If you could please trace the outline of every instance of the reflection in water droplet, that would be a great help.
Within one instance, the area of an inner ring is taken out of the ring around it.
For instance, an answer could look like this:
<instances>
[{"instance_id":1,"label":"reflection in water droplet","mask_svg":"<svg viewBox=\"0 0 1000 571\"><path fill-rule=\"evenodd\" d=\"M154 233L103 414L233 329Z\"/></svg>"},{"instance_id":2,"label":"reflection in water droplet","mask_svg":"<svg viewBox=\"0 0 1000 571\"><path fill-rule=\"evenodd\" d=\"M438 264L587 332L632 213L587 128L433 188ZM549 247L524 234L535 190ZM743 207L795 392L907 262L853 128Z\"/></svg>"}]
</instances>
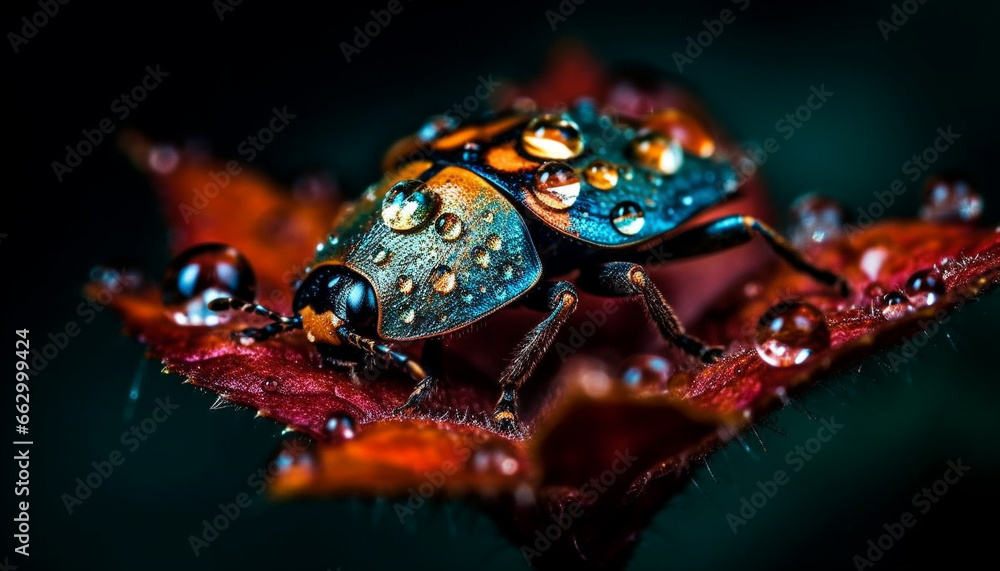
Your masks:
<instances>
[{"instance_id":1,"label":"reflection in water droplet","mask_svg":"<svg viewBox=\"0 0 1000 571\"><path fill-rule=\"evenodd\" d=\"M234 297L246 300L253 300L256 286L254 273L245 257L233 247L216 243L206 243L188 249L172 260L165 271L162 281L163 302L174 321L181 325L216 325L227 319L229 314L208 309L208 304L213 298Z\"/></svg>"},{"instance_id":2,"label":"reflection in water droplet","mask_svg":"<svg viewBox=\"0 0 1000 571\"><path fill-rule=\"evenodd\" d=\"M681 168L683 161L683 151L677 142L669 140L656 133L649 133L635 138L631 143L631 155L638 165L668 175L674 174Z\"/></svg>"},{"instance_id":3,"label":"reflection in water droplet","mask_svg":"<svg viewBox=\"0 0 1000 571\"><path fill-rule=\"evenodd\" d=\"M450 267L442 265L437 267L431 272L430 279L431 284L434 290L442 294L448 294L454 290L456 283L456 274Z\"/></svg>"},{"instance_id":4,"label":"reflection in water droplet","mask_svg":"<svg viewBox=\"0 0 1000 571\"><path fill-rule=\"evenodd\" d=\"M535 157L548 160L564 160L576 157L583 151L584 142L578 126L571 121L556 115L542 115L531 120L526 127L522 134L521 140L524 150L529 154Z\"/></svg>"},{"instance_id":5,"label":"reflection in water droplet","mask_svg":"<svg viewBox=\"0 0 1000 571\"><path fill-rule=\"evenodd\" d=\"M617 204L612 210L610 214L610 219L613 226L619 233L629 236L635 235L641 231L645 223L645 216L643 211L639 205L631 201L628 201Z\"/></svg>"},{"instance_id":6,"label":"reflection in water droplet","mask_svg":"<svg viewBox=\"0 0 1000 571\"><path fill-rule=\"evenodd\" d=\"M906 292L909 296L912 303L922 305L931 305L937 302L946 292L945 282L940 272L935 269L929 269L916 272L906 281Z\"/></svg>"},{"instance_id":7,"label":"reflection in water droplet","mask_svg":"<svg viewBox=\"0 0 1000 571\"><path fill-rule=\"evenodd\" d=\"M409 277L405 275L400 275L397 279L396 285L399 292L405 295L410 294L413 290L413 280Z\"/></svg>"},{"instance_id":8,"label":"reflection in water droplet","mask_svg":"<svg viewBox=\"0 0 1000 571\"><path fill-rule=\"evenodd\" d=\"M618 184L619 174L617 166L607 161L601 160L595 160L586 167L584 174L586 180L589 184L598 189L604 191L614 188Z\"/></svg>"},{"instance_id":9,"label":"reflection in water droplet","mask_svg":"<svg viewBox=\"0 0 1000 571\"><path fill-rule=\"evenodd\" d=\"M491 234L486 237L485 243L486 247L490 249L495 251L499 250L502 246L502 239L496 234Z\"/></svg>"},{"instance_id":10,"label":"reflection in water droplet","mask_svg":"<svg viewBox=\"0 0 1000 571\"><path fill-rule=\"evenodd\" d=\"M405 180L397 183L389 190L384 200L381 215L384 223L392 229L398 231L406 231L415 229L427 223L436 210L439 197L422 182L417 180Z\"/></svg>"},{"instance_id":11,"label":"reflection in water droplet","mask_svg":"<svg viewBox=\"0 0 1000 571\"><path fill-rule=\"evenodd\" d=\"M356 434L356 424L353 418L346 414L338 413L329 416L324 423L323 430L324 435L329 439L337 441L349 440L354 438Z\"/></svg>"},{"instance_id":12,"label":"reflection in water droplet","mask_svg":"<svg viewBox=\"0 0 1000 571\"><path fill-rule=\"evenodd\" d=\"M704 158L710 157L715 151L716 145L702 124L691 116L677 109L671 108L652 113L645 119L645 128L654 131L671 140L677 141L684 150L694 155Z\"/></svg>"},{"instance_id":13,"label":"reflection in water droplet","mask_svg":"<svg viewBox=\"0 0 1000 571\"><path fill-rule=\"evenodd\" d=\"M376 253L372 260L376 265L380 266L384 266L388 264L391 260L393 256L392 252L383 249Z\"/></svg>"},{"instance_id":14,"label":"reflection in water droplet","mask_svg":"<svg viewBox=\"0 0 1000 571\"><path fill-rule=\"evenodd\" d=\"M456 214L450 213L445 213L438 217L435 224L435 229L444 241L453 241L457 239L461 236L463 227L461 219Z\"/></svg>"},{"instance_id":15,"label":"reflection in water droplet","mask_svg":"<svg viewBox=\"0 0 1000 571\"><path fill-rule=\"evenodd\" d=\"M581 187L580 181L572 167L562 162L547 162L536 171L534 184L531 188L535 197L547 207L557 210L564 210L570 208L576 201L579 196Z\"/></svg>"},{"instance_id":16,"label":"reflection in water droplet","mask_svg":"<svg viewBox=\"0 0 1000 571\"><path fill-rule=\"evenodd\" d=\"M279 389L280 383L276 378L272 377L267 377L262 381L261 386L262 390L268 393L274 393Z\"/></svg>"},{"instance_id":17,"label":"reflection in water droplet","mask_svg":"<svg viewBox=\"0 0 1000 571\"><path fill-rule=\"evenodd\" d=\"M632 356L623 363L623 372L621 378L625 385L635 389L648 388L665 388L670 377L674 370L673 364L661 356L649 354Z\"/></svg>"},{"instance_id":18,"label":"reflection in water droplet","mask_svg":"<svg viewBox=\"0 0 1000 571\"><path fill-rule=\"evenodd\" d=\"M844 222L844 212L842 206L832 199L816 194L808 194L798 198L791 206L791 226L789 237L797 247L802 248L834 239L842 235L842 230Z\"/></svg>"},{"instance_id":19,"label":"reflection in water droplet","mask_svg":"<svg viewBox=\"0 0 1000 571\"><path fill-rule=\"evenodd\" d=\"M490 264L490 255L488 251L481 246L477 246L472 249L471 253L474 261L477 265L483 268L487 268Z\"/></svg>"},{"instance_id":20,"label":"reflection in water droplet","mask_svg":"<svg viewBox=\"0 0 1000 571\"><path fill-rule=\"evenodd\" d=\"M887 319L898 319L912 312L914 309L906 295L899 291L893 291L885 295L882 299L882 306L881 313Z\"/></svg>"},{"instance_id":21,"label":"reflection in water droplet","mask_svg":"<svg viewBox=\"0 0 1000 571\"><path fill-rule=\"evenodd\" d=\"M802 364L812 355L830 346L830 335L823 313L812 305L802 302L789 302L777 305L764 314L758 322L755 335L756 349L761 358L770 365L777 367L787 367Z\"/></svg>"},{"instance_id":22,"label":"reflection in water droplet","mask_svg":"<svg viewBox=\"0 0 1000 571\"><path fill-rule=\"evenodd\" d=\"M415 317L415 313L413 309L404 310L400 316L401 322L408 324L413 323Z\"/></svg>"},{"instance_id":23,"label":"reflection in water droplet","mask_svg":"<svg viewBox=\"0 0 1000 571\"><path fill-rule=\"evenodd\" d=\"M982 213L984 205L983 197L973 185L966 179L954 173L948 173L932 177L926 182L922 192L922 203L920 215L923 220L934 222L953 222L957 221L968 222L978 220Z\"/></svg>"}]
</instances>

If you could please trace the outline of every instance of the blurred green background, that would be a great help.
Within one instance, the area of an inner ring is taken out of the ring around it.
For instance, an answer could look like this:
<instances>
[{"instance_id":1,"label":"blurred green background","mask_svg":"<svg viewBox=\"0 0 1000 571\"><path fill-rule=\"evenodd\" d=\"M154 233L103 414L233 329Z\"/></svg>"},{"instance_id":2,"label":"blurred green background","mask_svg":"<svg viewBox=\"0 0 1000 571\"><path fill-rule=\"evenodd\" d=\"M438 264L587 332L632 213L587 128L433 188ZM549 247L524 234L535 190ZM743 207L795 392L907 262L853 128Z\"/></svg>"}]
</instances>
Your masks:
<instances>
[{"instance_id":1,"label":"blurred green background","mask_svg":"<svg viewBox=\"0 0 1000 571\"><path fill-rule=\"evenodd\" d=\"M777 205L784 206L806 190L823 190L857 210L903 174L903 163L932 143L937 129L951 127L962 136L931 169L959 168L976 178L987 200L986 224L998 220L995 168L997 3L926 1L885 41L876 20L892 18L893 2L787 3L758 1L687 3L586 0L552 30L545 13L561 6L555 1L450 5L403 1L402 11L348 64L339 48L387 2L360 1L332 16L305 2L243 2L219 19L216 3L67 4L26 43L4 51L13 133L14 203L3 209L0 251L6 276L6 329L29 328L36 343L75 320L83 330L32 380L31 559L9 558L22 569L196 569L227 568L362 569L398 566L420 569L517 569L523 562L483 515L459 503L425 508L402 527L387 502L351 500L271 504L246 482L280 441L280 426L240 409L208 410L213 398L160 373L137 342L121 337L119 320L106 311L87 324L77 312L83 284L92 265L125 257L157 276L168 261L164 228L149 184L107 140L60 184L49 164L106 116L115 97L140 82L146 65L160 64L170 75L123 123L162 140L201 137L220 156L236 159L239 142L265 125L274 107L286 106L299 116L252 164L285 183L314 169L335 173L346 190L356 192L376 177L379 157L389 143L470 94L481 74L527 80L538 74L548 49L561 36L579 37L605 62L645 62L675 72L671 55L728 7L738 14L679 78L696 89L721 123L742 143L777 136L776 121L806 101L811 86L823 85L835 94L762 167ZM798 568L847 569L883 527L911 508L910 497L942 476L948 459L960 458L973 469L876 564L876 568L908 568L935 558L959 566L991 553L992 528L1000 469L994 336L1000 301L996 295L967 307L899 374L874 361L822 384L799 401L817 416L834 418L845 427L735 536L724 518L778 469L787 469L785 454L815 435L819 426L789 406L758 430L767 452L752 435L711 458L716 484L703 466L692 475L696 483L665 507L642 538L631 569ZM59 499L121 444L120 435L167 397L180 407L70 516ZM186 539L243 491L254 497L253 505L196 558ZM4 27L16 34L39 6L27 1L5 5ZM890 215L913 216L918 206L917 183L890 208ZM135 377L144 378L131 421L125 417Z\"/></svg>"}]
</instances>

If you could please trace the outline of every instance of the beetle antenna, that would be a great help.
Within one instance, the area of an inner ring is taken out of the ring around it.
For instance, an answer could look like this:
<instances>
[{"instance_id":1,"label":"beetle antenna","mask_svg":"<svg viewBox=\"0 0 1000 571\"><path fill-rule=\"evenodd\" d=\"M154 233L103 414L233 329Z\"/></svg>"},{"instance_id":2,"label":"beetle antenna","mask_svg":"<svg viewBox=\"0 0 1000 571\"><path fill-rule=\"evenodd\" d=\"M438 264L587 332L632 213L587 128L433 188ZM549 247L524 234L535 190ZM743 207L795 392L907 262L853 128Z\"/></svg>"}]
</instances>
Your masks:
<instances>
[{"instance_id":1,"label":"beetle antenna","mask_svg":"<svg viewBox=\"0 0 1000 571\"><path fill-rule=\"evenodd\" d=\"M281 326L280 330L296 329L302 327L301 316L298 315L291 317L284 316L259 304L245 301L240 299L239 298L218 298L211 300L208 304L208 308L215 311L237 310L262 316L271 319Z\"/></svg>"}]
</instances>

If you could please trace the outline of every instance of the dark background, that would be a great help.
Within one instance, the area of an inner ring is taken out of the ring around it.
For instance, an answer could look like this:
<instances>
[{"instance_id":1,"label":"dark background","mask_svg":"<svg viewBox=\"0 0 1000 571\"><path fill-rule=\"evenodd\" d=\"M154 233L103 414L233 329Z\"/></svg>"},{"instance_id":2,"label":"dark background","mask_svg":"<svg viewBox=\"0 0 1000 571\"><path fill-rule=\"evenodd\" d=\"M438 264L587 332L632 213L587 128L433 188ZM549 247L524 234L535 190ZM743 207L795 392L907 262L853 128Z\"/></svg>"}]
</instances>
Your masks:
<instances>
[{"instance_id":1,"label":"dark background","mask_svg":"<svg viewBox=\"0 0 1000 571\"><path fill-rule=\"evenodd\" d=\"M531 79L556 38L578 36L604 61L642 61L673 70L671 54L732 3L585 1L553 32L544 16L558 1L441 6L404 1L404 10L348 65L338 47L387 3L367 0L326 12L305 3L245 1L220 21L210 1L191 3L69 3L16 54L4 45L8 167L15 173L2 214L5 329L30 328L34 345L74 320L83 330L31 383L31 558L10 557L22 569L378 568L495 569L520 567L520 554L499 536L489 519L460 504L424 508L407 528L398 524L389 503L351 500L271 504L246 483L280 439L280 426L241 410L208 411L212 398L159 373L140 345L119 335L120 322L107 311L85 325L76 310L91 265L126 256L157 276L167 262L166 235L149 185L108 139L58 184L49 164L111 112L111 101L141 81L145 66L158 64L171 75L123 122L161 140L203 137L221 157L236 158L239 142L265 125L273 107L286 106L299 116L252 164L283 182L317 167L334 173L353 192L376 178L378 159L388 143L471 93L480 75ZM816 434L818 426L790 407L772 417L781 433L759 428L768 452L750 435L749 454L737 443L711 459L717 485L702 467L693 475L705 495L692 486L663 510L638 547L632 569L791 568L852 569L851 558L908 509L912 495L942 476L948 459L960 458L973 469L876 564L876 568L908 568L933 558L957 567L992 553L1000 462L996 442L1000 394L992 361L1000 302L995 296L965 308L903 372L894 374L875 361L817 387L802 402L819 417L833 415L846 427L734 537L724 517L777 469L788 468L784 455ZM987 202L986 224L997 220L995 74L1000 47L997 3L928 1L885 41L875 22L892 14L892 1L791 3L755 1L684 71L682 80L696 87L714 114L741 142L775 136L775 121L804 102L811 86L823 84L835 94L762 168L778 206L807 190L821 189L854 208L865 207L901 173L902 163L932 143L937 128L951 125L962 137L933 167L958 167L978 178ZM59 497L121 444L118 436L168 397L181 407L70 516ZM242 491L255 496L254 504L195 559L186 539ZM3 32L17 32L39 6L27 2L4 5ZM889 213L913 216L920 200L914 184ZM131 422L125 417L135 376L144 377ZM15 473L12 461L2 469L10 491Z\"/></svg>"}]
</instances>

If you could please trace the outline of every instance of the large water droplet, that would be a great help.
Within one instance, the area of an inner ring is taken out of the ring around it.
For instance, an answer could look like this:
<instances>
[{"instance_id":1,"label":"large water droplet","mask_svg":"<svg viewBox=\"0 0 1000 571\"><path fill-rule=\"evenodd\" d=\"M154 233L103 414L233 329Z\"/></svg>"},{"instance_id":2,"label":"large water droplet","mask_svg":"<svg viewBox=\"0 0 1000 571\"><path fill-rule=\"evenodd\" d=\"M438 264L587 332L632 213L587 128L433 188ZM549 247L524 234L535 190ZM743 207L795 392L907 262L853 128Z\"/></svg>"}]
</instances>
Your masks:
<instances>
[{"instance_id":1,"label":"large water droplet","mask_svg":"<svg viewBox=\"0 0 1000 571\"><path fill-rule=\"evenodd\" d=\"M412 309L407 309L400 314L400 319L403 323L407 324L411 324L415 319L415 311Z\"/></svg>"},{"instance_id":2,"label":"large water droplet","mask_svg":"<svg viewBox=\"0 0 1000 571\"><path fill-rule=\"evenodd\" d=\"M823 313L812 305L802 302L786 302L775 306L761 317L757 325L755 339L757 352L767 364L777 367L788 367L802 364L812 355L830 346L830 335Z\"/></svg>"},{"instance_id":3,"label":"large water droplet","mask_svg":"<svg viewBox=\"0 0 1000 571\"><path fill-rule=\"evenodd\" d=\"M404 180L395 184L389 191L384 200L381 216L385 224L395 231L405 231L412 230L421 226L428 222L436 210L438 203L438 196L419 180Z\"/></svg>"},{"instance_id":4,"label":"large water droplet","mask_svg":"<svg viewBox=\"0 0 1000 571\"><path fill-rule=\"evenodd\" d=\"M471 253L474 261L477 265L483 268L489 267L490 263L490 254L486 249L480 246L477 246L472 249Z\"/></svg>"},{"instance_id":5,"label":"large water droplet","mask_svg":"<svg viewBox=\"0 0 1000 571\"><path fill-rule=\"evenodd\" d=\"M841 235L844 223L844 211L840 204L832 199L816 194L808 194L798 198L791 206L791 225L790 238L797 247L801 248L835 239Z\"/></svg>"},{"instance_id":6,"label":"large water droplet","mask_svg":"<svg viewBox=\"0 0 1000 571\"><path fill-rule=\"evenodd\" d=\"M636 163L642 167L668 175L676 173L683 164L683 150L676 141L672 141L656 133L647 133L634 139L631 144L631 154Z\"/></svg>"},{"instance_id":7,"label":"large water droplet","mask_svg":"<svg viewBox=\"0 0 1000 571\"><path fill-rule=\"evenodd\" d=\"M906 281L906 292L913 303L923 305L931 305L937 302L946 292L945 282L940 272L935 269L928 269L916 272Z\"/></svg>"},{"instance_id":8,"label":"large water droplet","mask_svg":"<svg viewBox=\"0 0 1000 571\"><path fill-rule=\"evenodd\" d=\"M619 233L629 236L635 235L641 231L645 223L645 216L641 207L634 202L626 201L615 206L610 213L610 219L613 226Z\"/></svg>"},{"instance_id":9,"label":"large water droplet","mask_svg":"<svg viewBox=\"0 0 1000 571\"><path fill-rule=\"evenodd\" d=\"M431 272L430 279L431 284L434 290L442 294L446 294L450 293L454 290L456 283L456 274L450 267L443 265L437 267Z\"/></svg>"},{"instance_id":10,"label":"large water droplet","mask_svg":"<svg viewBox=\"0 0 1000 571\"><path fill-rule=\"evenodd\" d=\"M330 440L339 441L349 440L354 438L357 432L355 420L347 414L337 413L329 416L324 423L323 430L324 435Z\"/></svg>"},{"instance_id":11,"label":"large water droplet","mask_svg":"<svg viewBox=\"0 0 1000 571\"><path fill-rule=\"evenodd\" d=\"M280 383L277 378L271 377L267 377L261 382L261 386L262 390L268 393L273 393L277 391L280 387Z\"/></svg>"},{"instance_id":12,"label":"large water droplet","mask_svg":"<svg viewBox=\"0 0 1000 571\"><path fill-rule=\"evenodd\" d=\"M978 220L982 213L984 205L983 197L978 191L967 179L952 173L932 177L926 182L922 192L922 204L920 214L922 219L935 222L972 221Z\"/></svg>"},{"instance_id":13,"label":"large water droplet","mask_svg":"<svg viewBox=\"0 0 1000 571\"><path fill-rule=\"evenodd\" d=\"M649 115L645 121L645 128L656 132L671 140L678 142L682 149L694 155L704 158L710 157L715 151L715 143L703 125L691 116L677 109L672 108L655 112Z\"/></svg>"},{"instance_id":14,"label":"large water droplet","mask_svg":"<svg viewBox=\"0 0 1000 571\"><path fill-rule=\"evenodd\" d=\"M530 121L523 132L521 139L524 150L529 154L540 159L551 160L564 160L573 158L579 155L584 149L584 142L578 126L573 122L560 116L547 114L535 118Z\"/></svg>"},{"instance_id":15,"label":"large water droplet","mask_svg":"<svg viewBox=\"0 0 1000 571\"><path fill-rule=\"evenodd\" d=\"M570 208L576 201L579 196L581 187L580 181L572 167L564 163L558 162L549 162L540 167L536 173L535 180L532 190L535 197L547 207L557 210L564 210Z\"/></svg>"},{"instance_id":16,"label":"large water droplet","mask_svg":"<svg viewBox=\"0 0 1000 571\"><path fill-rule=\"evenodd\" d=\"M657 355L645 354L631 357L623 363L623 372L621 378L625 385L635 389L654 388L665 388L670 377L674 370L674 365L666 359Z\"/></svg>"},{"instance_id":17,"label":"large water droplet","mask_svg":"<svg viewBox=\"0 0 1000 571\"><path fill-rule=\"evenodd\" d=\"M882 299L882 307L881 312L884 317L891 320L900 318L912 312L914 309L906 295L900 291L893 291L884 295Z\"/></svg>"},{"instance_id":18,"label":"large water droplet","mask_svg":"<svg viewBox=\"0 0 1000 571\"><path fill-rule=\"evenodd\" d=\"M244 256L233 247L217 243L206 243L188 249L172 260L165 271L162 282L163 302L172 318L180 325L218 325L230 314L208 310L208 303L216 298L233 297L253 301L255 290L255 277L250 265Z\"/></svg>"},{"instance_id":19,"label":"large water droplet","mask_svg":"<svg viewBox=\"0 0 1000 571\"><path fill-rule=\"evenodd\" d=\"M396 285L399 292L405 295L410 294L413 290L413 281L410 277L405 275L400 275L397 279Z\"/></svg>"},{"instance_id":20,"label":"large water droplet","mask_svg":"<svg viewBox=\"0 0 1000 571\"><path fill-rule=\"evenodd\" d=\"M458 215L451 213L445 213L438 217L435 224L435 229L444 241L453 241L457 239L461 236L463 227L461 219Z\"/></svg>"}]
</instances>

